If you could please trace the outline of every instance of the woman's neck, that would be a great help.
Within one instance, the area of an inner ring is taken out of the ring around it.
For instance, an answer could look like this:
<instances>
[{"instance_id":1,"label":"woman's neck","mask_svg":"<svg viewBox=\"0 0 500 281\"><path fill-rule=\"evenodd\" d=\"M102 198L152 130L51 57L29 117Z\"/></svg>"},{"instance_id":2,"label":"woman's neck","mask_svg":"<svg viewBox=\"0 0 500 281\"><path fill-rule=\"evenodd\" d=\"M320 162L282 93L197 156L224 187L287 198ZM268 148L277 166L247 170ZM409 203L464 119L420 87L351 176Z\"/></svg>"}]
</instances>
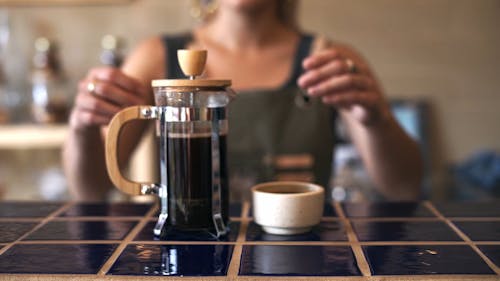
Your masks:
<instances>
[{"instance_id":1,"label":"woman's neck","mask_svg":"<svg viewBox=\"0 0 500 281\"><path fill-rule=\"evenodd\" d=\"M222 47L231 50L239 50L260 48L284 39L295 33L293 28L287 26L278 19L276 9L273 5L265 5L260 9L256 9L251 11L245 10L232 9L227 7L221 7L214 16L205 26L200 29L205 39Z\"/></svg>"}]
</instances>

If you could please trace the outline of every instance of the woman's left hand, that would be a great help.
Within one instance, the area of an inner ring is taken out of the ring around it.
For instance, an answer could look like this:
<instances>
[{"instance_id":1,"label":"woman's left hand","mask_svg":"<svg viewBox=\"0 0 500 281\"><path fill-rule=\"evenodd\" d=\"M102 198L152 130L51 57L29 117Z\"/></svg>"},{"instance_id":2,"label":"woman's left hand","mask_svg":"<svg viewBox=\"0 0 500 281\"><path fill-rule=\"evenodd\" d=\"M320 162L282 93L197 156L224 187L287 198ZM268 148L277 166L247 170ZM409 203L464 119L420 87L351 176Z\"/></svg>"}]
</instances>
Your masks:
<instances>
[{"instance_id":1,"label":"woman's left hand","mask_svg":"<svg viewBox=\"0 0 500 281\"><path fill-rule=\"evenodd\" d=\"M328 48L313 54L302 61L305 73L300 76L298 82L299 87L306 90L309 96L321 98L322 102L340 109L346 112L357 120L365 125L369 125L375 123L385 116L388 108L377 82L371 73L367 65L357 56L353 54L345 55L352 52L342 52L335 48Z\"/></svg>"}]
</instances>

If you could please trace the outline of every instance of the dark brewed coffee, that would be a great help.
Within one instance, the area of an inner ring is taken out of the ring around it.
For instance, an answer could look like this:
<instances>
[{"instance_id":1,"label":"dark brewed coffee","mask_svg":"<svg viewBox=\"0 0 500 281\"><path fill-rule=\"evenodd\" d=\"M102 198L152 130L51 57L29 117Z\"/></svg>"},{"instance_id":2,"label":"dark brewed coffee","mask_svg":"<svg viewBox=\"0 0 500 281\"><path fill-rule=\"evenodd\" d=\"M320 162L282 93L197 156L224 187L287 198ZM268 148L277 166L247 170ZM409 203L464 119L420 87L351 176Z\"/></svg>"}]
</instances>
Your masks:
<instances>
[{"instance_id":1,"label":"dark brewed coffee","mask_svg":"<svg viewBox=\"0 0 500 281\"><path fill-rule=\"evenodd\" d=\"M180 230L214 230L214 223L212 217L212 140L209 134L196 134L192 135L182 134L170 134L166 140L167 155L161 158L161 165L162 169L167 169L162 171L162 183L167 185L168 189L168 225ZM222 207L221 211L224 222L227 224L228 220L228 187L227 172L226 149L226 136L219 136L219 155L221 186L221 199Z\"/></svg>"}]
</instances>

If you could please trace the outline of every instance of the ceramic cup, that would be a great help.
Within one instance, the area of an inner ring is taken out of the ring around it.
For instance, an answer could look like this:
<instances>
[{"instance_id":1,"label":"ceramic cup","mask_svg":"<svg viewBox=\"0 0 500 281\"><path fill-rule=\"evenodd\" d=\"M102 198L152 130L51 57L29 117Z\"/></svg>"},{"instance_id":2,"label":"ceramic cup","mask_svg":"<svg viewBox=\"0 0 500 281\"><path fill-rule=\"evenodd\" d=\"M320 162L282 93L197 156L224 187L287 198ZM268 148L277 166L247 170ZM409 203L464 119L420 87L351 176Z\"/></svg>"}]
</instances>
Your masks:
<instances>
[{"instance_id":1,"label":"ceramic cup","mask_svg":"<svg viewBox=\"0 0 500 281\"><path fill-rule=\"evenodd\" d=\"M253 210L254 219L257 224L261 225L264 231L268 233L282 235L290 235L308 232L315 225L319 223L323 213L324 199L324 188L315 184L303 182L278 181L259 184L252 188Z\"/></svg>"}]
</instances>

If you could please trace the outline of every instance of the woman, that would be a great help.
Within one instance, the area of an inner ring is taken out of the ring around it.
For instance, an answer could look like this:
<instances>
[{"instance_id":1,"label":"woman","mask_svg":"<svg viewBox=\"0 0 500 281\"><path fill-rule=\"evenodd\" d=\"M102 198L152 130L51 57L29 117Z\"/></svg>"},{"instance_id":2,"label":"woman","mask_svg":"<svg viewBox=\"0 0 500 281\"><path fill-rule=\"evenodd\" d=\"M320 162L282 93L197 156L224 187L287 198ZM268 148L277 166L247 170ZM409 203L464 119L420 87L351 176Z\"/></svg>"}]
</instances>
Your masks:
<instances>
[{"instance_id":1,"label":"woman","mask_svg":"<svg viewBox=\"0 0 500 281\"><path fill-rule=\"evenodd\" d=\"M239 95L230 109L230 137L239 141L229 143L230 167L235 168L240 164L237 160L240 153L247 162L257 161L256 167L276 162L280 155L310 155L315 181L326 184L331 168L331 155L335 137L332 131L332 113L337 114L346 125L352 139L360 153L365 165L379 192L389 199L404 200L419 199L422 165L417 144L408 137L394 119L380 87L368 65L361 56L348 46L325 41L302 34L296 27L286 8L292 1L268 0L220 0L213 16L186 36L152 38L139 45L120 70L109 68L95 68L81 81L70 121L70 134L64 150L64 164L70 185L78 200L102 200L111 186L104 163L103 132L114 114L127 106L154 103L149 81L165 77L176 78L175 58L171 55L178 47L207 49L209 54L205 72L206 78L230 78ZM141 128L131 128L123 139L129 140L121 146L123 164L135 145L134 136L140 135ZM310 105L301 109L294 105L298 85L307 95Z\"/></svg>"}]
</instances>

